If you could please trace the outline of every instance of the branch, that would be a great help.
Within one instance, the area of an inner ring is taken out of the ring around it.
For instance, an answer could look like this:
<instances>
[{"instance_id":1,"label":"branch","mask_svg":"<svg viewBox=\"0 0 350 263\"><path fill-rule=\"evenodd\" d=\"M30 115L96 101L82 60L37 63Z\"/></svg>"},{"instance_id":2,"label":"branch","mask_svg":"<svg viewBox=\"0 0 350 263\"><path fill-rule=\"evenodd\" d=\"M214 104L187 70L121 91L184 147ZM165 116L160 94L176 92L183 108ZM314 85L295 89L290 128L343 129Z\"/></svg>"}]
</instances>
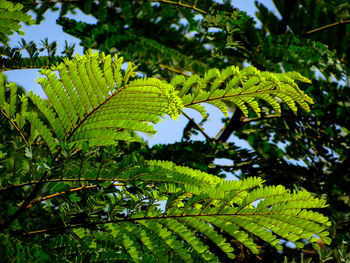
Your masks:
<instances>
[{"instance_id":1,"label":"branch","mask_svg":"<svg viewBox=\"0 0 350 263\"><path fill-rule=\"evenodd\" d=\"M9 219L2 224L0 226L0 232L2 232L10 226L17 218L19 216L26 210L26 208L29 204L36 196L39 191L43 185L43 179L44 181L48 174L46 171L35 186L31 193L29 195L24 201L21 205L15 212L13 215L11 215Z\"/></svg>"},{"instance_id":2,"label":"branch","mask_svg":"<svg viewBox=\"0 0 350 263\"><path fill-rule=\"evenodd\" d=\"M45 184L45 183L64 182L111 182L115 181L122 182L128 182L132 180L133 179L126 179L106 178L97 178L91 179L93 178L88 179L70 178L62 178L58 179L51 179L45 180L41 182L39 181L35 181L27 182L20 184L10 186L6 188L2 188L1 187L0 192L10 190L15 188L33 185L36 185L40 183ZM140 181L148 183L146 182L148 181L141 180L137 180Z\"/></svg>"},{"instance_id":3,"label":"branch","mask_svg":"<svg viewBox=\"0 0 350 263\"><path fill-rule=\"evenodd\" d=\"M201 127L188 115L183 111L182 112L182 113L189 121L195 125L198 130L202 133L207 140L214 140L211 137L206 134L202 127Z\"/></svg>"},{"instance_id":4,"label":"branch","mask_svg":"<svg viewBox=\"0 0 350 263\"><path fill-rule=\"evenodd\" d=\"M317 28L309 31L301 35L304 36L308 36L315 33L328 29L339 26L339 25L348 24L350 23L350 19L348 20L342 20L342 19L338 22L334 23Z\"/></svg>"},{"instance_id":5,"label":"branch","mask_svg":"<svg viewBox=\"0 0 350 263\"><path fill-rule=\"evenodd\" d=\"M242 123L243 117L243 112L238 108L236 108L233 115L229 121L226 126L223 127L215 137L215 141L218 142L226 142L230 136L233 132L235 130L243 126L243 121ZM261 71L266 71L266 69L264 66L257 63L253 63L253 65ZM255 55L256 55L260 52L261 48L260 44L255 51Z\"/></svg>"},{"instance_id":6,"label":"branch","mask_svg":"<svg viewBox=\"0 0 350 263\"><path fill-rule=\"evenodd\" d=\"M166 3L174 5L176 5L187 8L191 9L197 12L202 14L206 14L206 12L205 11L198 8L194 5L185 4L180 1L175 2L177 1L163 0L146 0L149 2L157 2Z\"/></svg>"},{"instance_id":7,"label":"branch","mask_svg":"<svg viewBox=\"0 0 350 263\"><path fill-rule=\"evenodd\" d=\"M282 19L279 25L277 32L277 34L283 34L286 32L287 26L290 20L292 12L296 3L296 0L288 0L290 1L285 1L285 8L283 12Z\"/></svg>"},{"instance_id":8,"label":"branch","mask_svg":"<svg viewBox=\"0 0 350 263\"><path fill-rule=\"evenodd\" d=\"M218 142L226 142L230 136L233 132L235 130L239 128L243 125L243 122L241 121L243 116L243 112L238 108L236 108L233 115L218 138L215 140Z\"/></svg>"},{"instance_id":9,"label":"branch","mask_svg":"<svg viewBox=\"0 0 350 263\"><path fill-rule=\"evenodd\" d=\"M52 3L65 3L74 2L78 2L81 0L59 0L55 1L50 0L46 1L34 1L28 4L35 5L49 4Z\"/></svg>"},{"instance_id":10,"label":"branch","mask_svg":"<svg viewBox=\"0 0 350 263\"><path fill-rule=\"evenodd\" d=\"M152 2L158 2L170 4L180 6L182 7L191 9L197 12L202 14L206 14L206 12L196 7L196 5L191 5L183 3L180 1L162 0L147 0L145 1ZM35 1L32 3L29 4L33 5L37 5L55 3L67 3L71 2L76 3L80 2L80 0L60 0L54 1L48 0L50 1L41 1L37 2Z\"/></svg>"},{"instance_id":11,"label":"branch","mask_svg":"<svg viewBox=\"0 0 350 263\"><path fill-rule=\"evenodd\" d=\"M43 175L41 177L38 182L34 187L34 188L29 195L29 196L25 198L23 202L20 206L15 212L15 213L11 215L9 219L2 224L0 226L0 232L2 232L10 226L17 218L19 216L26 210L26 208L30 203L36 196L37 194L41 189L48 175L48 171L45 171ZM58 151L52 158L53 162L55 162L55 161L58 156Z\"/></svg>"}]
</instances>

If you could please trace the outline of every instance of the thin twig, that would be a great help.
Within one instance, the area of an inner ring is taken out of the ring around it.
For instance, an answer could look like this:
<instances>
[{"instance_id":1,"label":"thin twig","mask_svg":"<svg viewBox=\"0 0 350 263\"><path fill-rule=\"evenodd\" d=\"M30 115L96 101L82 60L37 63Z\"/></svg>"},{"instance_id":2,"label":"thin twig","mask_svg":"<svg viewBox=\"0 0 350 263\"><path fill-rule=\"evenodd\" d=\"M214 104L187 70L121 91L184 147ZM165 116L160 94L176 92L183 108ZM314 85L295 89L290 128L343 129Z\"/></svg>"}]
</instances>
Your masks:
<instances>
[{"instance_id":1,"label":"thin twig","mask_svg":"<svg viewBox=\"0 0 350 263\"><path fill-rule=\"evenodd\" d=\"M41 177L38 182L30 193L24 200L18 209L11 215L9 219L2 224L0 226L0 232L1 232L11 226L12 223L25 211L26 211L26 208L30 203L37 195L38 193L41 189L44 184L44 182L47 178L48 174L48 170L46 170ZM57 158L59 153L57 152L52 158L53 162L55 162L56 158Z\"/></svg>"},{"instance_id":2,"label":"thin twig","mask_svg":"<svg viewBox=\"0 0 350 263\"><path fill-rule=\"evenodd\" d=\"M180 74L187 76L191 76L191 74L189 74L180 70L174 68L163 64L159 64L160 67L167 70Z\"/></svg>"},{"instance_id":3,"label":"thin twig","mask_svg":"<svg viewBox=\"0 0 350 263\"><path fill-rule=\"evenodd\" d=\"M202 133L207 140L214 140L211 137L206 134L202 127L201 127L188 115L183 111L182 112L182 113L189 121L195 125L198 130Z\"/></svg>"},{"instance_id":4,"label":"thin twig","mask_svg":"<svg viewBox=\"0 0 350 263\"><path fill-rule=\"evenodd\" d=\"M302 36L308 36L317 32L318 32L335 27L341 25L345 24L349 24L350 23L350 19L348 20L341 20L338 22L323 26L309 31L303 34Z\"/></svg>"},{"instance_id":5,"label":"thin twig","mask_svg":"<svg viewBox=\"0 0 350 263\"><path fill-rule=\"evenodd\" d=\"M113 178L103 178L87 179L83 179L67 178L60 178L58 179L52 179L44 180L42 183L64 182L96 182L101 181L99 182L115 181L115 179ZM29 181L31 182L26 182L21 184L13 185L9 187L5 188L1 188L0 191L4 191L16 188L21 187L32 185L35 185L39 183L39 181ZM126 179L125 181L127 181Z\"/></svg>"},{"instance_id":6,"label":"thin twig","mask_svg":"<svg viewBox=\"0 0 350 263\"><path fill-rule=\"evenodd\" d=\"M42 176L39 181L35 186L34 188L28 196L23 202L19 208L15 211L15 213L10 216L10 218L1 225L0 226L0 232L4 231L6 229L11 226L12 223L25 211L28 204L35 198L37 194L40 190L43 185L43 180L45 180L48 174L47 170Z\"/></svg>"},{"instance_id":7,"label":"thin twig","mask_svg":"<svg viewBox=\"0 0 350 263\"><path fill-rule=\"evenodd\" d=\"M16 188L33 185L36 185L40 183L45 184L45 183L64 182L95 182L93 183L100 182L111 182L116 181L116 178L98 178L92 179L64 178L61 178L57 179L49 179L41 181L33 181L27 182L20 184L10 186L6 188L2 188L1 187L0 192L13 189ZM127 182L131 181L131 179L118 179L119 182ZM144 181L142 182L146 182L148 181ZM138 180L141 181L143 180Z\"/></svg>"},{"instance_id":8,"label":"thin twig","mask_svg":"<svg viewBox=\"0 0 350 263\"><path fill-rule=\"evenodd\" d=\"M180 1L161 0L146 0L149 2L158 2L165 3L169 4L176 5L187 8L191 9L202 14L206 14L206 12L205 11L198 8L194 5L185 4Z\"/></svg>"},{"instance_id":9,"label":"thin twig","mask_svg":"<svg viewBox=\"0 0 350 263\"><path fill-rule=\"evenodd\" d=\"M30 146L28 142L25 138L23 134L16 124L15 124L10 116L8 116L2 109L0 110L4 117L8 119L8 120L11 124L17 131L20 135L22 139L23 139L27 146L28 147Z\"/></svg>"},{"instance_id":10,"label":"thin twig","mask_svg":"<svg viewBox=\"0 0 350 263\"><path fill-rule=\"evenodd\" d=\"M191 5L183 3L180 1L161 0L146 0L149 2L159 2L164 3L181 6L182 7L191 9L197 12L202 14L206 14L206 12L196 7L196 5ZM80 1L81 0L59 0L55 1L44 1L38 2L34 1L31 5L37 5L55 3L65 3L74 2L76 3Z\"/></svg>"},{"instance_id":11,"label":"thin twig","mask_svg":"<svg viewBox=\"0 0 350 263\"><path fill-rule=\"evenodd\" d=\"M80 1L81 0L60 0L54 1L51 0L47 1L37 1L39 2L35 1L31 2L30 5L40 5L44 4L59 3L65 3L74 2L76 3Z\"/></svg>"},{"instance_id":12,"label":"thin twig","mask_svg":"<svg viewBox=\"0 0 350 263\"><path fill-rule=\"evenodd\" d=\"M45 196L37 200L33 201L29 204L27 205L26 209L30 208L31 207L35 204L49 199L54 198L58 196L64 195L68 193L76 192L81 190L95 188L99 186L100 185L94 184L96 185L84 185L80 187L71 189L57 193ZM114 183L111 185L116 186L125 186L125 184L121 183Z\"/></svg>"}]
</instances>

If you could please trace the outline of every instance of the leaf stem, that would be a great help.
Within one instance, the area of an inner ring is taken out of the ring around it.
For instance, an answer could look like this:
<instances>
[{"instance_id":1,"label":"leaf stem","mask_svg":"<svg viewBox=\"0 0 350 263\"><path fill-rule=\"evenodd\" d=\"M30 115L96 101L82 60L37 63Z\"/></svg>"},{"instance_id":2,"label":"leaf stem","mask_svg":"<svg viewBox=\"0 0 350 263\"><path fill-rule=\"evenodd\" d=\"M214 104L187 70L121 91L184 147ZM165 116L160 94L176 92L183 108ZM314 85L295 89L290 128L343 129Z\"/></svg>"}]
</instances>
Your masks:
<instances>
[{"instance_id":1,"label":"leaf stem","mask_svg":"<svg viewBox=\"0 0 350 263\"><path fill-rule=\"evenodd\" d=\"M285 214L270 212L258 213L254 212L250 213L240 213L237 212L233 213L228 213L222 214L218 213L202 214L191 214L181 215L183 214L175 215L169 215L171 216L164 215L152 217L143 217L127 218L111 220L106 220L98 222L88 222L73 224L67 226L50 228L27 232L22 235L27 236L52 232L63 231L69 229L84 227L84 228L92 226L107 224L125 222L131 222L147 220L171 219L182 218L195 217L193 218L202 217L212 217L225 216L223 217L232 216L236 216L240 217L245 216L252 216L281 215L285 215ZM318 208L316 207L307 207L310 208ZM299 216L294 216L297 218Z\"/></svg>"}]
</instances>

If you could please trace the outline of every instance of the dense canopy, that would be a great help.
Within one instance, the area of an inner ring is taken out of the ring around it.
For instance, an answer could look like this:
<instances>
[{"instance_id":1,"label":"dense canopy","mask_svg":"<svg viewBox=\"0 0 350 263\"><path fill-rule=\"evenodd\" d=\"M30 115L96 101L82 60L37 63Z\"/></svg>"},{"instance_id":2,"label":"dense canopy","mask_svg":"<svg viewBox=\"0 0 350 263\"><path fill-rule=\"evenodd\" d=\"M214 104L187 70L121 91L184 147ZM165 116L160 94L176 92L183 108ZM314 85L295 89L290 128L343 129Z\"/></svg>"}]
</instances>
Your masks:
<instances>
[{"instance_id":1,"label":"dense canopy","mask_svg":"<svg viewBox=\"0 0 350 263\"><path fill-rule=\"evenodd\" d=\"M256 1L258 25L252 17L235 6L235 1L191 0L101 1L14 1L0 0L0 235L2 260L9 262L311 262L348 262L350 258L350 167L348 158L350 146L350 77L350 3L346 0L329 1L311 0L273 1L278 13L264 6L264 1ZM75 55L75 44L66 43L59 55L56 42L43 39L40 44L23 40L16 46L9 46L12 33L20 31L21 23L40 24L49 10L59 13L57 23L65 32L77 38L85 54ZM167 115L176 120L182 114L189 120L180 142L150 146L140 137L139 132L156 133L154 126ZM7 80L5 72L17 69L25 70L31 68L40 69L39 83L46 94L45 99ZM209 136L204 127L209 118L222 118L207 110L209 103L224 114L221 131L214 137ZM97 23L89 24L71 14L78 10L96 18ZM229 139L232 134L250 145L245 148ZM186 108L201 114L202 120L197 123ZM230 165L219 165L217 161L224 158ZM195 134L203 135L203 141L193 140Z\"/></svg>"}]
</instances>

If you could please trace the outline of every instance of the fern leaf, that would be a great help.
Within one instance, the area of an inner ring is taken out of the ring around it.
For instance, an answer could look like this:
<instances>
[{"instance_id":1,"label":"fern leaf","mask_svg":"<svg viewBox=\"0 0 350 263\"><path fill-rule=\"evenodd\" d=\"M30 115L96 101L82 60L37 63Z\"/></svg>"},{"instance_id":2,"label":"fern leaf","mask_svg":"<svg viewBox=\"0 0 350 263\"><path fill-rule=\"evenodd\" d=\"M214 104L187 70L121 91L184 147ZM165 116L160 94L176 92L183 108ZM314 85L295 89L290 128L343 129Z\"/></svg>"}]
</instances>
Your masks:
<instances>
[{"instance_id":1,"label":"fern leaf","mask_svg":"<svg viewBox=\"0 0 350 263\"><path fill-rule=\"evenodd\" d=\"M48 78L40 78L39 83L42 87L48 97L48 99L55 110L59 114L57 114L62 125L66 133L71 129L71 124L74 121L71 113L72 112L68 107L70 104L63 102L68 101L68 97L66 93L60 88L60 83L58 79L55 74L50 74L49 70L42 69L40 74L44 74L48 76Z\"/></svg>"},{"instance_id":2,"label":"fern leaf","mask_svg":"<svg viewBox=\"0 0 350 263\"><path fill-rule=\"evenodd\" d=\"M313 241L312 236L316 235L327 240L329 234L325 229L329 224L328 218L307 209L314 208L321 208L325 206L325 201L312 197L310 193L303 191L291 193L282 186L261 186L262 180L258 178L251 178L247 180L238 181L218 182L215 187L210 189L206 186L201 191L195 190L186 201L181 208L173 201L183 197L182 193L173 196L171 202L167 204L166 214L161 217L150 217L146 215L142 220L142 224L152 218L152 223L156 221L183 238L182 234L176 231L177 221L181 221L188 227L192 228L206 236L218 245L228 256L233 257L232 248L221 235L212 230L212 225L222 230L243 244L254 253L259 252L253 240L247 233L257 236L278 249L282 249L278 236L282 237L287 240L301 246L300 239ZM179 167L180 170L190 173L192 171ZM171 163L164 163L163 167L169 167ZM189 194L191 188L186 188ZM183 233L187 233L184 228Z\"/></svg>"},{"instance_id":3,"label":"fern leaf","mask_svg":"<svg viewBox=\"0 0 350 263\"><path fill-rule=\"evenodd\" d=\"M136 75L136 68L130 64L123 77L121 70L122 59L88 51L86 55L77 57L72 60L65 59L63 63L49 70L42 69L41 73L46 78L40 78L39 82L43 88L53 109L49 109L38 97L30 95L53 127L59 141L65 141L69 143L79 143L89 140L90 146L112 144L117 140L135 140L134 136L127 136L127 132L136 130L150 133L154 133L154 128L147 123L156 123L163 114L168 114L176 118L179 114L182 107L182 101L176 94L174 87L157 79L139 79L128 81ZM58 70L60 78L52 71Z\"/></svg>"},{"instance_id":4,"label":"fern leaf","mask_svg":"<svg viewBox=\"0 0 350 263\"><path fill-rule=\"evenodd\" d=\"M231 102L241 109L244 115L248 116L248 108L252 109L259 118L261 110L258 101L260 99L266 101L275 111L277 115L281 113L279 102L275 97L279 97L295 114L297 110L296 103L306 111L310 111L308 104L313 103L311 98L298 88L294 80L302 81L309 83L309 80L294 72L290 72L285 74L275 74L267 72L261 72L254 67L250 67L240 70L236 67L230 67L221 71L214 69L207 72L203 78L193 75L186 80L178 78L173 82L177 87L181 87L179 94L185 107L189 107L198 110L204 117L206 113L204 108L197 105L203 103L208 103L218 107L227 117L228 108L223 102Z\"/></svg>"},{"instance_id":5,"label":"fern leaf","mask_svg":"<svg viewBox=\"0 0 350 263\"><path fill-rule=\"evenodd\" d=\"M329 234L326 230L330 224L329 219L312 210L325 207L325 201L315 198L307 191L292 192L281 186L262 186L263 180L256 177L249 178L238 181L228 181L186 167L176 166L173 162L157 161L146 161L129 155L110 171L102 174L111 181L123 182L125 186L115 190L118 194L112 198L109 191L106 195L111 202L107 209L105 205L99 208L99 197L89 198L89 213L108 213L108 219L101 222L95 222L93 216L87 226L97 224L103 229L104 224L107 232L111 234L118 249L125 257L137 262L144 260L138 251L142 249L151 255L153 261L163 262L167 260L159 256L166 251L181 258L185 262L191 262L198 256L208 261L215 261L215 257L208 251L208 244L214 244L230 258L234 258L234 247L229 240L235 240L247 248L253 253L259 253L259 248L254 242L254 236L258 237L278 249L282 249L279 238L292 242L301 248L305 242L311 243L316 241L314 235L322 238L326 243L330 242ZM61 211L65 217L79 207L75 201L71 205L61 206ZM101 178L96 178L96 173L87 165L87 174L81 176L82 181L91 177L94 182L98 182ZM159 202L169 195L165 209L159 209ZM145 186L142 182L153 185L147 190L141 190ZM136 204L142 204L147 210L135 208ZM101 204L105 204L106 198L101 195ZM85 227L85 223L71 227ZM71 175L72 180L77 175Z\"/></svg>"}]
</instances>

